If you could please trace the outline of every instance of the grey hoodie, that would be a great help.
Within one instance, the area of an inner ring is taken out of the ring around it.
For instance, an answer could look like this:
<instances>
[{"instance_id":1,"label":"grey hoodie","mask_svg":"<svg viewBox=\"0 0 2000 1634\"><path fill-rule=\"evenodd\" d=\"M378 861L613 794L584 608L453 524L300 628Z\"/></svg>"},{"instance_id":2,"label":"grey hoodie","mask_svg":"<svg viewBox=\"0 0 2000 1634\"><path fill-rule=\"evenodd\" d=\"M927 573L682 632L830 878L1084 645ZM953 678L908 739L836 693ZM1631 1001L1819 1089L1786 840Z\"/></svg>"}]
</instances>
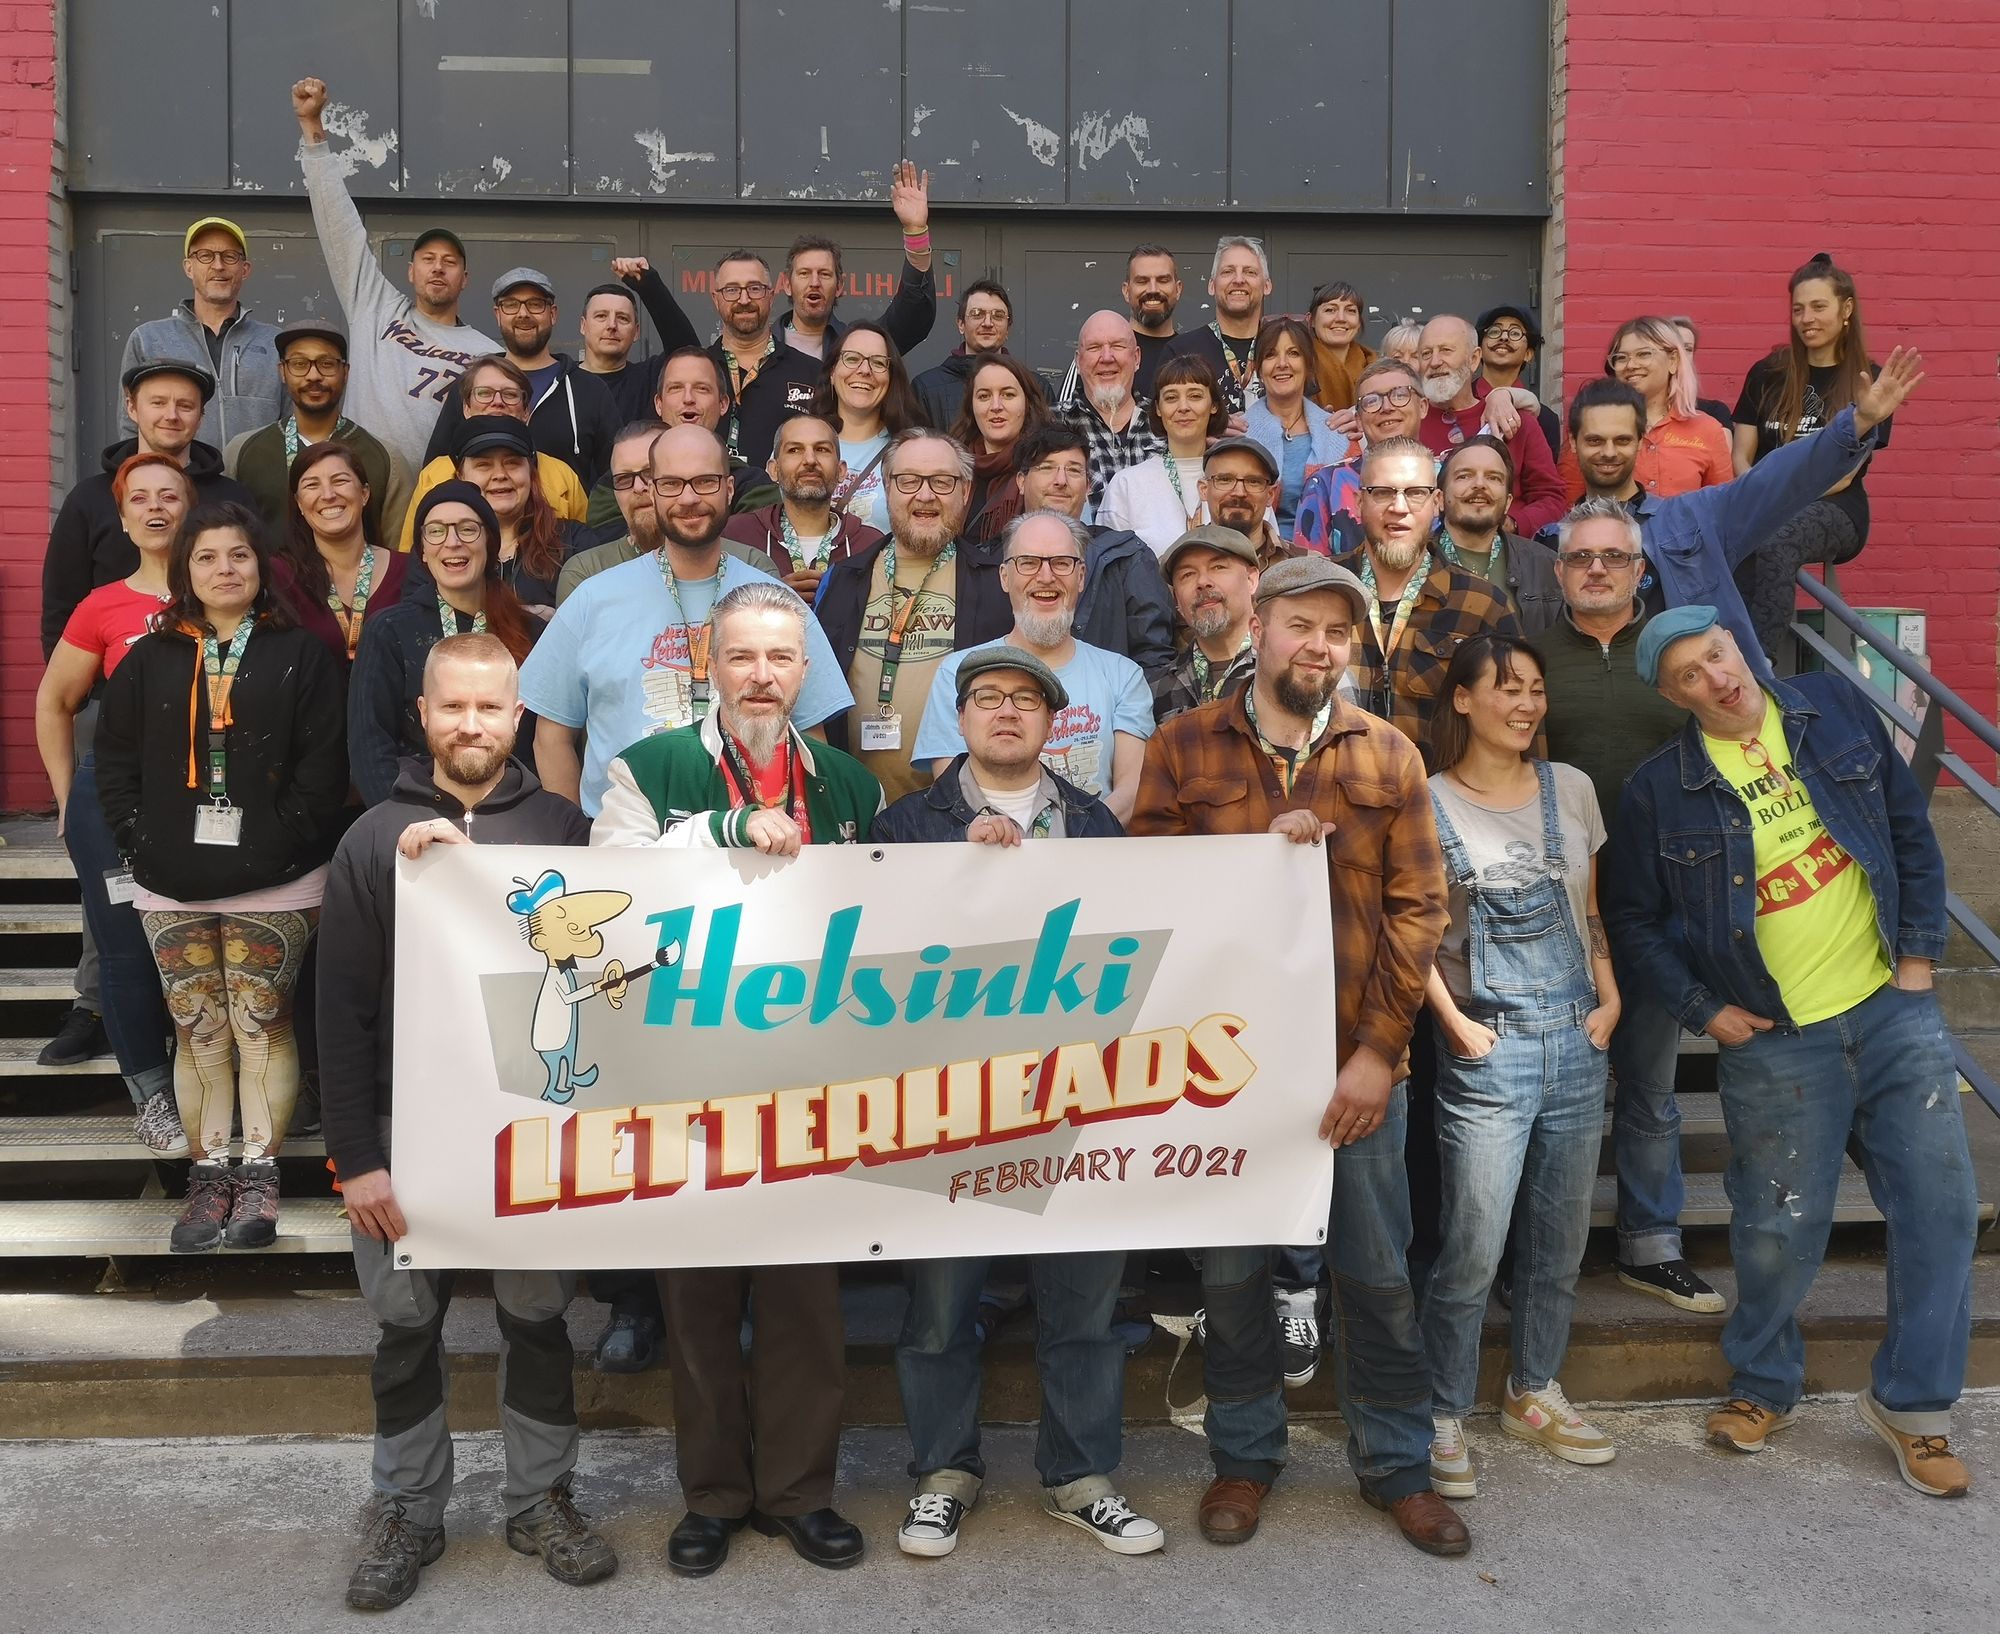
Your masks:
<instances>
[{"instance_id":1,"label":"grey hoodie","mask_svg":"<svg viewBox=\"0 0 2000 1634\"><path fill-rule=\"evenodd\" d=\"M412 471L420 470L436 416L472 358L503 350L497 342L465 324L449 326L436 323L418 311L409 293L390 284L369 244L367 230L348 192L338 159L325 143L300 143L300 158L320 245L348 324L351 370L342 412L368 429Z\"/></svg>"}]
</instances>

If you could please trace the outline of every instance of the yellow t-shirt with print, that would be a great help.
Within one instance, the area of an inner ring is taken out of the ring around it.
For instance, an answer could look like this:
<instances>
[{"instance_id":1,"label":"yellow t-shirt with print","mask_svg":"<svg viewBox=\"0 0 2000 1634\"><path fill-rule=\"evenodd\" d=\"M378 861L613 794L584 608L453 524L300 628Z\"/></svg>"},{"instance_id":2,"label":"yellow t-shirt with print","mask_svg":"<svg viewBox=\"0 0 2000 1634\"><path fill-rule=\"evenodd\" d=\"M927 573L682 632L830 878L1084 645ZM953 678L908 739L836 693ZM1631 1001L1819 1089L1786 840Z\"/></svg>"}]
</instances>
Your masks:
<instances>
[{"instance_id":1,"label":"yellow t-shirt with print","mask_svg":"<svg viewBox=\"0 0 2000 1634\"><path fill-rule=\"evenodd\" d=\"M1702 735L1711 760L1742 798L1750 814L1757 879L1756 932L1759 950L1793 1022L1802 1026L1840 1014L1874 994L1892 975L1879 933L1874 902L1865 871L1825 829L1803 780L1795 774L1778 702L1767 694L1766 715L1754 743L1768 752L1768 768L1741 742Z\"/></svg>"}]
</instances>

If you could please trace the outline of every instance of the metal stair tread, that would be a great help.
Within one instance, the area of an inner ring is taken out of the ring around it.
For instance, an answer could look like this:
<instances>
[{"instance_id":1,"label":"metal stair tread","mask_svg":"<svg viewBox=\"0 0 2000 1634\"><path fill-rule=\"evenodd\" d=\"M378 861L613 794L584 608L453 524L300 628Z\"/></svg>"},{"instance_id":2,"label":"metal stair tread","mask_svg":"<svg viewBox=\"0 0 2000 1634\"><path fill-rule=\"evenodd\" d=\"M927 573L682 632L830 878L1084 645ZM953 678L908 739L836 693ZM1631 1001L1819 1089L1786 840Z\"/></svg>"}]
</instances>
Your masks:
<instances>
[{"instance_id":1,"label":"metal stair tread","mask_svg":"<svg viewBox=\"0 0 2000 1634\"><path fill-rule=\"evenodd\" d=\"M0 969L0 1000L43 1001L71 1001L75 999L74 968L15 967Z\"/></svg>"},{"instance_id":2,"label":"metal stair tread","mask_svg":"<svg viewBox=\"0 0 2000 1634\"><path fill-rule=\"evenodd\" d=\"M0 1201L0 1257L82 1257L167 1255L171 1230L183 1206L182 1198L130 1200L56 1201ZM313 1198L282 1201L276 1243L258 1253L347 1253L352 1241L339 1199Z\"/></svg>"},{"instance_id":3,"label":"metal stair tread","mask_svg":"<svg viewBox=\"0 0 2000 1634\"><path fill-rule=\"evenodd\" d=\"M62 841L56 834L53 818L18 818L0 821L0 879L74 879L74 869Z\"/></svg>"},{"instance_id":4,"label":"metal stair tread","mask_svg":"<svg viewBox=\"0 0 2000 1634\"><path fill-rule=\"evenodd\" d=\"M34 1161L150 1160L156 1155L135 1138L132 1118L113 1114L109 1115L0 1117L0 1164ZM324 1140L318 1135L288 1138L281 1155L288 1158L324 1158Z\"/></svg>"},{"instance_id":5,"label":"metal stair tread","mask_svg":"<svg viewBox=\"0 0 2000 1634\"><path fill-rule=\"evenodd\" d=\"M0 935L40 935L81 934L82 918L80 903L0 903Z\"/></svg>"},{"instance_id":6,"label":"metal stair tread","mask_svg":"<svg viewBox=\"0 0 2000 1634\"><path fill-rule=\"evenodd\" d=\"M36 1038L0 1038L0 1077L35 1077L47 1075L74 1076L117 1076L118 1070L115 1058L108 1054L70 1065L52 1066L39 1064L37 1057L49 1040Z\"/></svg>"}]
</instances>

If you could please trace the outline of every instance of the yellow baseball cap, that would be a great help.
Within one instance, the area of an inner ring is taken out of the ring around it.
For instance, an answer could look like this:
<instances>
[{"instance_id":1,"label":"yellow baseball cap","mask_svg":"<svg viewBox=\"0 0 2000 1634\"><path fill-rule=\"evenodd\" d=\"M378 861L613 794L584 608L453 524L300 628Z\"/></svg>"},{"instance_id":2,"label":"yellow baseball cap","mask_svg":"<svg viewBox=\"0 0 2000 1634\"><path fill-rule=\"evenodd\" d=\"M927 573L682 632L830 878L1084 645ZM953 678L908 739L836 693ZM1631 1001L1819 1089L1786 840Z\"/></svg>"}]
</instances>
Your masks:
<instances>
[{"instance_id":1,"label":"yellow baseball cap","mask_svg":"<svg viewBox=\"0 0 2000 1634\"><path fill-rule=\"evenodd\" d=\"M198 220L188 227L184 236L184 258L191 249L193 242L198 235L211 228L218 228L226 232L236 240L241 251L247 256L247 239L242 229L233 221L217 216L210 216Z\"/></svg>"}]
</instances>

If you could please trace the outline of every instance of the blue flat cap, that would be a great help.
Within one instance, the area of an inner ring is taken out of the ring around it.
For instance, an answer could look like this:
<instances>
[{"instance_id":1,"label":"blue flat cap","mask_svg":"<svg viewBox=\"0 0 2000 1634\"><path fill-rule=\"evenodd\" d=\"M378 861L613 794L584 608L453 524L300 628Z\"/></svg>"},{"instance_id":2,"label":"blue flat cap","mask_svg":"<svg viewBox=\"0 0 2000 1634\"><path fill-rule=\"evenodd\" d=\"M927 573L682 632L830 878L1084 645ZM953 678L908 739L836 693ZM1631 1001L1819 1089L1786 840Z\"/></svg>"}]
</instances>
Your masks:
<instances>
[{"instance_id":1,"label":"blue flat cap","mask_svg":"<svg viewBox=\"0 0 2000 1634\"><path fill-rule=\"evenodd\" d=\"M1684 637L1702 633L1716 626L1720 620L1719 609L1707 604L1691 604L1669 609L1649 619L1640 633L1636 646L1636 665L1639 676L1647 685L1657 687L1660 662L1667 647Z\"/></svg>"}]
</instances>

